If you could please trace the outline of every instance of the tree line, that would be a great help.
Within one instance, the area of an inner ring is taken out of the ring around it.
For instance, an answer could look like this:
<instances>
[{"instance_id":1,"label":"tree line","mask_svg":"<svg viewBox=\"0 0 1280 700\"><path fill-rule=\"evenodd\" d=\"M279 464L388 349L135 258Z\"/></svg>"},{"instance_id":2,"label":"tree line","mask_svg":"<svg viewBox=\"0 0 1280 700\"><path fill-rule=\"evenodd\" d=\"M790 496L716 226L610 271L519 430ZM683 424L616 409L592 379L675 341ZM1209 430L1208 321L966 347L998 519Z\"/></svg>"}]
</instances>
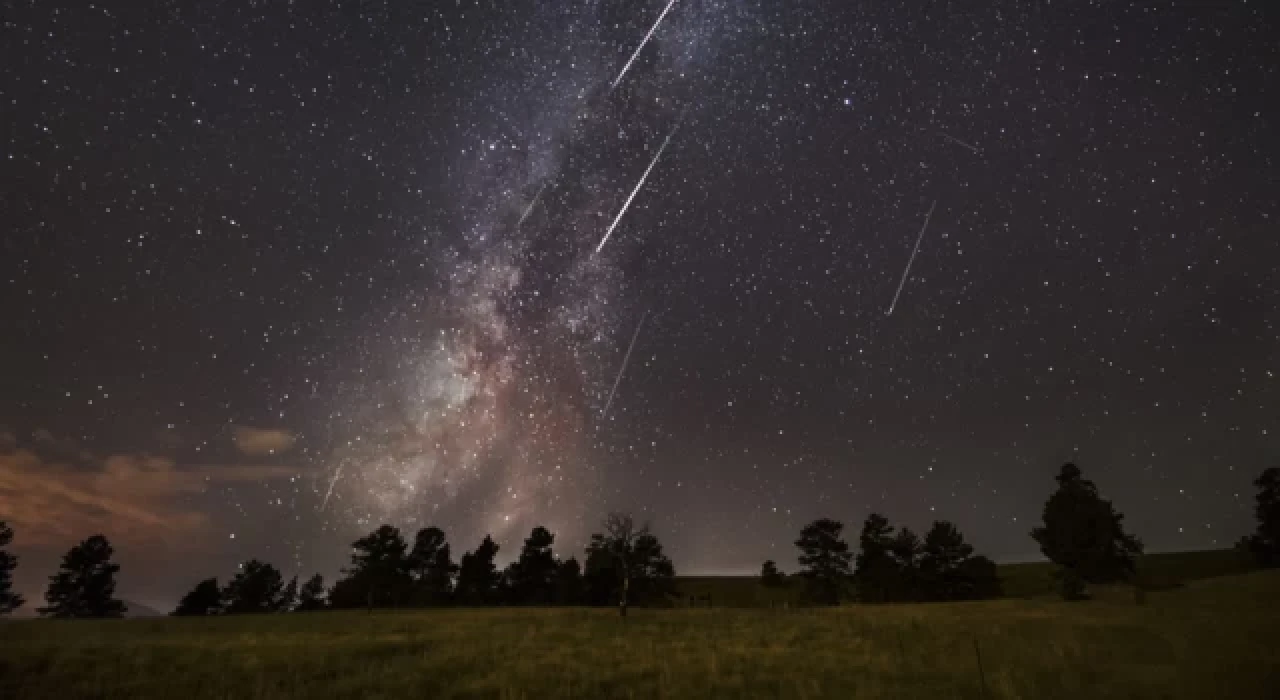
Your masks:
<instances>
[{"instance_id":1,"label":"tree line","mask_svg":"<svg viewBox=\"0 0 1280 700\"><path fill-rule=\"evenodd\" d=\"M299 585L296 576L287 582L275 566L255 559L243 563L224 587L214 578L202 580L184 596L172 614L182 616L310 611L324 609L461 605L616 605L624 616L628 607L670 604L676 595L674 566L647 525L638 526L628 514L609 514L586 547L582 564L573 556L563 560L552 551L556 536L541 525L532 529L515 560L502 570L495 565L500 546L488 536L455 563L444 530L431 526L417 531L411 545L397 528L386 524L352 543L351 561L331 588L318 573ZM799 571L790 578L771 560L762 564L760 582L775 588L797 579L809 603L834 605L849 599L865 602L950 601L997 597L1002 593L995 563L976 553L952 522L936 521L922 538L907 527L895 528L884 515L873 513L863 522L855 553L843 538L843 523L823 517L803 527L797 540ZM1123 529L1123 517L1073 463L1060 468L1056 488L1044 505L1041 524L1029 533L1053 564L1060 593L1067 599L1085 598L1088 585L1132 581L1143 545ZM66 618L123 616L126 604L114 597L117 566L108 538L95 534L70 549L49 583L40 615ZM1280 467L1272 467L1255 479L1257 530L1237 543L1264 567L1280 566ZM17 557L8 551L15 533L0 520L0 614L7 614L26 602L11 586Z\"/></svg>"}]
</instances>

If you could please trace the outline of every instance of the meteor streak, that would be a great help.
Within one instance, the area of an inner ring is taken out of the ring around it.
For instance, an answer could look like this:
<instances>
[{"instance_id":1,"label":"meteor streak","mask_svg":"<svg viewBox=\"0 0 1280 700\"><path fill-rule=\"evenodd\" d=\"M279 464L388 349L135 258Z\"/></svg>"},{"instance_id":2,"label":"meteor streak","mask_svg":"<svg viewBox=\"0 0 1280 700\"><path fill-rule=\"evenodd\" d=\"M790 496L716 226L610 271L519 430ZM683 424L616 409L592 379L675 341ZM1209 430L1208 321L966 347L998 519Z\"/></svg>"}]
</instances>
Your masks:
<instances>
[{"instance_id":1,"label":"meteor streak","mask_svg":"<svg viewBox=\"0 0 1280 700\"><path fill-rule=\"evenodd\" d=\"M616 88L651 37L670 9L675 4L676 0L670 0L651 28L613 82L610 87L610 90Z\"/></svg>"},{"instance_id":2,"label":"meteor streak","mask_svg":"<svg viewBox=\"0 0 1280 700\"><path fill-rule=\"evenodd\" d=\"M650 173L661 157L663 152L678 129L683 120L684 112L665 138L657 153L630 194L598 245L595 253L599 254L615 228L628 209L636 195L642 187Z\"/></svg>"},{"instance_id":3,"label":"meteor streak","mask_svg":"<svg viewBox=\"0 0 1280 700\"><path fill-rule=\"evenodd\" d=\"M631 340L605 405L601 413L602 418L606 415L626 368L642 327L647 317L648 313L647 310L639 322Z\"/></svg>"},{"instance_id":4,"label":"meteor streak","mask_svg":"<svg viewBox=\"0 0 1280 700\"><path fill-rule=\"evenodd\" d=\"M924 234L936 205L936 200L934 200L926 215L925 219L914 246L891 304L886 313L886 316L892 315L893 312L906 280L911 266L917 253Z\"/></svg>"},{"instance_id":5,"label":"meteor streak","mask_svg":"<svg viewBox=\"0 0 1280 700\"><path fill-rule=\"evenodd\" d=\"M331 496L335 485L341 473L342 467L341 462L336 469L320 508L320 512L324 511Z\"/></svg>"},{"instance_id":6,"label":"meteor streak","mask_svg":"<svg viewBox=\"0 0 1280 700\"><path fill-rule=\"evenodd\" d=\"M544 182L531 201L520 218L516 226L518 228L521 226L531 213L541 197L548 184Z\"/></svg>"},{"instance_id":7,"label":"meteor streak","mask_svg":"<svg viewBox=\"0 0 1280 700\"><path fill-rule=\"evenodd\" d=\"M981 153L980 149L973 145L960 140L943 132L939 132L939 134L950 141L970 150L976 154L980 154Z\"/></svg>"}]
</instances>

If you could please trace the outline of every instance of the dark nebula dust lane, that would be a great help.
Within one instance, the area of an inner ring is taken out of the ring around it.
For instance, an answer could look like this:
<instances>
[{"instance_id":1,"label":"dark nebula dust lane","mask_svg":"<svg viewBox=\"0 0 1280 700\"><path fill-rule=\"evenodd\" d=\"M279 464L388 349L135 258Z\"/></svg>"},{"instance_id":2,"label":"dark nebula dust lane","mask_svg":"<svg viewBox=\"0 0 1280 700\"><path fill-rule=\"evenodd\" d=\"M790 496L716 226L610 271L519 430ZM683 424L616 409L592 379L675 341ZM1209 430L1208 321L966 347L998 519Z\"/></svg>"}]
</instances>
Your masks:
<instances>
[{"instance_id":1,"label":"dark nebula dust lane","mask_svg":"<svg viewBox=\"0 0 1280 700\"><path fill-rule=\"evenodd\" d=\"M578 550L609 509L650 520L682 573L755 571L765 557L790 567L798 528L819 515L858 522L873 510L921 530L935 517L955 521L980 550L1002 560L1036 555L1028 534L1061 463L1073 459L1115 501L1151 550L1228 546L1249 527L1249 481L1279 452L1280 238L1277 228L1277 12L1264 3L1231 2L1216 7L954 2L939 6L726 0L647 0L635 3L354 3L62 8L23 2L6 12L0 71L3 116L0 367L0 515L15 527L19 584L36 591L58 553L93 530L112 536L124 567L120 584L135 600L168 603L194 581L256 556L301 573L337 571L352 539L382 523L442 526L460 553L491 532L509 556L534 524L548 525L565 551Z\"/></svg>"}]
</instances>

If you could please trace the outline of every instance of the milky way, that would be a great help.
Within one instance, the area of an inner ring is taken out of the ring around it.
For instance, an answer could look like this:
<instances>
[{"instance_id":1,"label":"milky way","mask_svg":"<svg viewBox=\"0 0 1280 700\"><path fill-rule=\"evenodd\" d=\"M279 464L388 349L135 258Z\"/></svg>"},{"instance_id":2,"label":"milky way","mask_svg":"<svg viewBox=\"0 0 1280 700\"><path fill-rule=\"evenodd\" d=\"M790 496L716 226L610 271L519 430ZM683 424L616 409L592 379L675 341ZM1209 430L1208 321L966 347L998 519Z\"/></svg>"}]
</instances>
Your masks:
<instances>
[{"instance_id":1,"label":"milky way","mask_svg":"<svg viewBox=\"0 0 1280 700\"><path fill-rule=\"evenodd\" d=\"M20 584L36 595L71 535L112 528L128 593L166 605L195 582L256 556L303 575L338 572L353 540L379 524L442 526L459 554L493 533L505 562L534 523L555 529L557 552L575 554L610 509L651 521L680 572L755 572L766 557L793 569L795 533L816 516L857 523L873 510L920 531L944 517L995 560L1036 556L1029 531L1064 460L1079 463L1152 550L1228 546L1250 528L1250 481L1280 449L1280 321L1276 3L1196 5L955 0L945 3L698 0L483 2L11 4L0 44L0 205L6 229L0 240L0 503L27 503L15 525Z\"/></svg>"},{"instance_id":2,"label":"milky way","mask_svg":"<svg viewBox=\"0 0 1280 700\"><path fill-rule=\"evenodd\" d=\"M447 178L462 188L452 219L462 235L425 241L418 254L443 284L420 290L381 318L361 357L388 365L382 382L352 382L344 410L351 418L339 431L345 436L316 482L323 512L333 501L332 517L366 526L386 521L423 524L445 520L473 533L492 533L501 540L541 522L580 538L585 517L599 515L564 496L590 494L596 487L589 456L596 439L593 415L601 418L616 389L602 372L619 362L619 326L633 316L636 305L619 270L628 253L597 259L589 243L610 205L621 200L619 211L594 251L598 255L690 109L688 95L701 67L715 60L714 32L733 31L741 16L729 3L694 3L665 29L660 23L672 6L669 2L611 84L603 81L617 56L606 48L610 18L604 7L588 5L570 17L548 10L525 27L536 32L562 31L568 44L564 57L534 57L508 81L487 85L485 103L478 106L493 122L468 133L479 138L450 170ZM639 184L624 188L628 164L649 161ZM394 331L384 327L390 315L400 324Z\"/></svg>"}]
</instances>

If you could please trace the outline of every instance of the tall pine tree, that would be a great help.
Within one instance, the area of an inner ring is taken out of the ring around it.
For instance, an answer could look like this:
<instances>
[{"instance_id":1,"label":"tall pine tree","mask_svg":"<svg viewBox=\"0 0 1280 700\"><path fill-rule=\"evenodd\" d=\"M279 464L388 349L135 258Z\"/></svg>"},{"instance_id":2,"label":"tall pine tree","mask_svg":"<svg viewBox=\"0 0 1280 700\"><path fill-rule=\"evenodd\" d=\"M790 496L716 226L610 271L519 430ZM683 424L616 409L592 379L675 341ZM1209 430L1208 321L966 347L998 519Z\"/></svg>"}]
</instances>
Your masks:
<instances>
[{"instance_id":1,"label":"tall pine tree","mask_svg":"<svg viewBox=\"0 0 1280 700\"><path fill-rule=\"evenodd\" d=\"M801 567L798 573L806 582L806 589L810 599L819 604L834 605L840 601L847 584L852 556L848 544L840 537L844 526L841 522L824 518L815 521L804 527L795 545L802 551L797 560Z\"/></svg>"},{"instance_id":2,"label":"tall pine tree","mask_svg":"<svg viewBox=\"0 0 1280 700\"><path fill-rule=\"evenodd\" d=\"M25 600L23 596L12 591L12 573L17 564L17 557L6 550L13 540L14 533L5 521L0 520L0 615L8 614L24 604Z\"/></svg>"},{"instance_id":3,"label":"tall pine tree","mask_svg":"<svg viewBox=\"0 0 1280 700\"><path fill-rule=\"evenodd\" d=\"M1258 524L1255 533L1246 539L1247 546L1261 567L1280 567L1280 467L1272 467L1263 471L1253 483L1257 489L1255 514Z\"/></svg>"},{"instance_id":4,"label":"tall pine tree","mask_svg":"<svg viewBox=\"0 0 1280 700\"><path fill-rule=\"evenodd\" d=\"M69 550L64 557L59 571L51 577L45 596L48 605L37 610L41 615L58 618L104 618L121 617L127 609L125 604L114 597L115 587L115 576L120 567L112 561L113 550L105 536L95 534Z\"/></svg>"}]
</instances>

